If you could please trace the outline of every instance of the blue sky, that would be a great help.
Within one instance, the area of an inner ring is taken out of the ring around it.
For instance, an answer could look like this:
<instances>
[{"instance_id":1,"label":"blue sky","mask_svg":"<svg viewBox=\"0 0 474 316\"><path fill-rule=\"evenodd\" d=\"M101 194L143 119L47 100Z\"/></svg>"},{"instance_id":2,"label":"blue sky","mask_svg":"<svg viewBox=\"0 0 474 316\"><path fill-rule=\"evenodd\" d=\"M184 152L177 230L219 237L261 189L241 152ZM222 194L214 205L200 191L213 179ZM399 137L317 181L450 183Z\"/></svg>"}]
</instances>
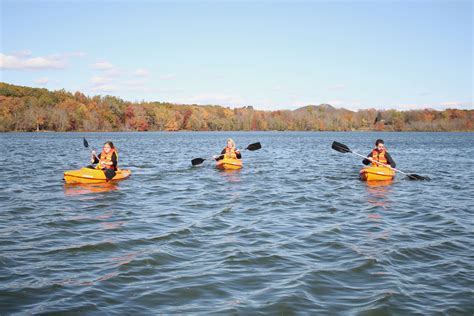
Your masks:
<instances>
[{"instance_id":1,"label":"blue sky","mask_svg":"<svg viewBox=\"0 0 474 316\"><path fill-rule=\"evenodd\" d=\"M178 103L219 104L233 107L250 105L263 110L294 109L304 105L326 103L355 110L363 108L398 109L435 108L473 108L473 5L472 1L263 1L86 1L21 1L1 0L1 28L0 69L1 81L13 84L83 92L88 95L114 95L129 101L162 101Z\"/></svg>"}]
</instances>

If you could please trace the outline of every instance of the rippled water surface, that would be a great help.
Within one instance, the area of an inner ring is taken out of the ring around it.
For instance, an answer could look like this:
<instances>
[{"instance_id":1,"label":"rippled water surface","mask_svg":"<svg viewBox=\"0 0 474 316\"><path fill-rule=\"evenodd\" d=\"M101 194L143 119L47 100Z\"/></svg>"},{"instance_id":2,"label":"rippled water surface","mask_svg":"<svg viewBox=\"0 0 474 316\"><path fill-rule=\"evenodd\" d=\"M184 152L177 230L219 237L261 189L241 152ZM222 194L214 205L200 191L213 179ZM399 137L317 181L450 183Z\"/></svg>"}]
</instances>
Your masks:
<instances>
[{"instance_id":1,"label":"rippled water surface","mask_svg":"<svg viewBox=\"0 0 474 316\"><path fill-rule=\"evenodd\" d=\"M427 314L472 315L474 311L473 234L474 140L473 133L336 133L239 132L235 133L35 133L0 134L0 314L47 313L56 312L110 314L331 314L358 315ZM88 164L89 152L82 144L83 135L97 151L105 140L112 140L120 150L120 166L132 170L132 178L115 184L71 186L63 184L62 173ZM336 140L365 155L381 136L400 170L432 177L432 182L408 181L400 173L392 184L370 186L356 178L362 162L356 155L339 153L331 149L331 142ZM230 135L241 148L259 140L263 149L243 153L244 169L232 172L218 171L209 159L196 168L191 166L190 159L218 154Z\"/></svg>"}]
</instances>

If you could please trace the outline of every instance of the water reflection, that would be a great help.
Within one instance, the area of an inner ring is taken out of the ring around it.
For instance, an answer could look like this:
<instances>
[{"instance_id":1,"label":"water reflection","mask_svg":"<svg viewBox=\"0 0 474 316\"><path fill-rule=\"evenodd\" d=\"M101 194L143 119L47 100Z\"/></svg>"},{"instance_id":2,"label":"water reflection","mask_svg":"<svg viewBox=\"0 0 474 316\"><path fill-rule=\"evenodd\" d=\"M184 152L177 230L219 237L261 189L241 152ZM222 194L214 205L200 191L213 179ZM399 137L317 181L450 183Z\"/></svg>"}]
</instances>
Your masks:
<instances>
[{"instance_id":1,"label":"water reflection","mask_svg":"<svg viewBox=\"0 0 474 316\"><path fill-rule=\"evenodd\" d=\"M391 203L390 196L393 180L385 180L381 181L370 181L366 182L367 188L367 199L368 203L375 207L372 213L368 214L368 219L372 222L373 226L376 229L373 233L372 231L368 233L368 238L372 240L375 239L388 239L390 235L390 231L384 229L384 222L383 213L389 208Z\"/></svg>"},{"instance_id":2,"label":"water reflection","mask_svg":"<svg viewBox=\"0 0 474 316\"><path fill-rule=\"evenodd\" d=\"M241 182L241 169L236 169L238 170L218 170L218 172L222 177L225 181L230 182L237 183Z\"/></svg>"},{"instance_id":3,"label":"water reflection","mask_svg":"<svg viewBox=\"0 0 474 316\"><path fill-rule=\"evenodd\" d=\"M357 180L357 160L327 149L335 138L349 138L351 146L362 148L380 136L374 133L238 133L238 143L250 143L258 138L268 148L247 158L241 171L219 171L211 159L195 167L190 165L191 152L198 153L201 148L218 148L224 133L151 133L93 133L86 135L90 143L112 138L121 150L123 165L137 170L137 178L117 183L63 185L61 178L65 169L79 168L79 163L71 165L81 151L82 134L42 133L0 135L0 144L12 151L0 157L6 166L14 165L14 158L22 155L22 148L39 157L48 149L64 152L53 162L43 159L19 169L5 168L0 179L0 264L2 271L0 314L50 314L80 311L84 314L118 314L137 309L142 314L154 314L158 305L162 314L208 314L211 308L219 314L291 314L292 310L315 314L382 314L387 311L397 314L467 314L471 310L473 275L468 273L472 265L467 255L472 244L469 221L474 169L469 167L469 151L458 152L458 168L453 172L447 162L458 147L474 148L472 134L390 133L385 135L398 151L394 153L404 169L426 173L429 166L437 166L440 180L425 183L398 178L391 182L363 182ZM417 147L434 154L424 156L425 169L414 159ZM309 150L310 161L298 154ZM430 305L430 297L437 297L436 306Z\"/></svg>"},{"instance_id":4,"label":"water reflection","mask_svg":"<svg viewBox=\"0 0 474 316\"><path fill-rule=\"evenodd\" d=\"M119 189L117 183L111 182L105 182L107 183L87 184L64 184L64 194L67 196L74 196L95 193L100 193L118 190Z\"/></svg>"},{"instance_id":5,"label":"water reflection","mask_svg":"<svg viewBox=\"0 0 474 316\"><path fill-rule=\"evenodd\" d=\"M390 186L393 182L393 180L389 179L391 180L387 180L371 181L366 181L368 187L373 188L381 187L385 187Z\"/></svg>"},{"instance_id":6,"label":"water reflection","mask_svg":"<svg viewBox=\"0 0 474 316\"><path fill-rule=\"evenodd\" d=\"M387 208L390 202L389 195L392 186L393 180L386 180L382 181L366 181L367 187L367 201L371 204L378 207L382 207L383 209Z\"/></svg>"}]
</instances>

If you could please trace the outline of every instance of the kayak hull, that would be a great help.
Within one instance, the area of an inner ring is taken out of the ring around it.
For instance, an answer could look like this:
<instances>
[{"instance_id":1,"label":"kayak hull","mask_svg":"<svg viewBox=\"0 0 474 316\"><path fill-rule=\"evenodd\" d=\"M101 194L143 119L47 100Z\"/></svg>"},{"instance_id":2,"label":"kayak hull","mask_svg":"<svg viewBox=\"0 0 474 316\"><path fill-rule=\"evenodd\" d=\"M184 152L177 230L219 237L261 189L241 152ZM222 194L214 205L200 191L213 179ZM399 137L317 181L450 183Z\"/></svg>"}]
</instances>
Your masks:
<instances>
[{"instance_id":1,"label":"kayak hull","mask_svg":"<svg viewBox=\"0 0 474 316\"><path fill-rule=\"evenodd\" d=\"M93 183L101 183L108 182L103 171L102 170L86 168L82 168L78 170L70 170L64 172L64 180L67 184L76 183L90 184ZM117 181L122 180L128 178L131 174L130 170L121 169L116 171L116 175L109 181Z\"/></svg>"},{"instance_id":2,"label":"kayak hull","mask_svg":"<svg viewBox=\"0 0 474 316\"><path fill-rule=\"evenodd\" d=\"M378 167L370 166L372 167L368 167L361 169L359 175L361 180L369 182L376 181L389 181L394 179L395 175L395 171L386 167Z\"/></svg>"},{"instance_id":3,"label":"kayak hull","mask_svg":"<svg viewBox=\"0 0 474 316\"><path fill-rule=\"evenodd\" d=\"M237 159L224 158L222 159L217 161L216 166L218 169L223 170L237 170L242 168L243 166L243 164L241 160Z\"/></svg>"}]
</instances>

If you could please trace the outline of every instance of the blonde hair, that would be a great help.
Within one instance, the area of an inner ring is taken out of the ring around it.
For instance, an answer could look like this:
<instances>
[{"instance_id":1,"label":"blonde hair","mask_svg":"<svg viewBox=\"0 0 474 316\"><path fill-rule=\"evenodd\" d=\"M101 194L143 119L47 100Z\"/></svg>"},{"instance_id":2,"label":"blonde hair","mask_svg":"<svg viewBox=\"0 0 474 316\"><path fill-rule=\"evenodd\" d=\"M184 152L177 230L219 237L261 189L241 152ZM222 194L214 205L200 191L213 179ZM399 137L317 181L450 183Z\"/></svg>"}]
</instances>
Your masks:
<instances>
[{"instance_id":1,"label":"blonde hair","mask_svg":"<svg viewBox=\"0 0 474 316\"><path fill-rule=\"evenodd\" d=\"M231 142L232 148L235 148L236 146L234 140L230 138L228 138L227 141L228 142L226 143ZM226 145L227 147L227 144Z\"/></svg>"}]
</instances>

